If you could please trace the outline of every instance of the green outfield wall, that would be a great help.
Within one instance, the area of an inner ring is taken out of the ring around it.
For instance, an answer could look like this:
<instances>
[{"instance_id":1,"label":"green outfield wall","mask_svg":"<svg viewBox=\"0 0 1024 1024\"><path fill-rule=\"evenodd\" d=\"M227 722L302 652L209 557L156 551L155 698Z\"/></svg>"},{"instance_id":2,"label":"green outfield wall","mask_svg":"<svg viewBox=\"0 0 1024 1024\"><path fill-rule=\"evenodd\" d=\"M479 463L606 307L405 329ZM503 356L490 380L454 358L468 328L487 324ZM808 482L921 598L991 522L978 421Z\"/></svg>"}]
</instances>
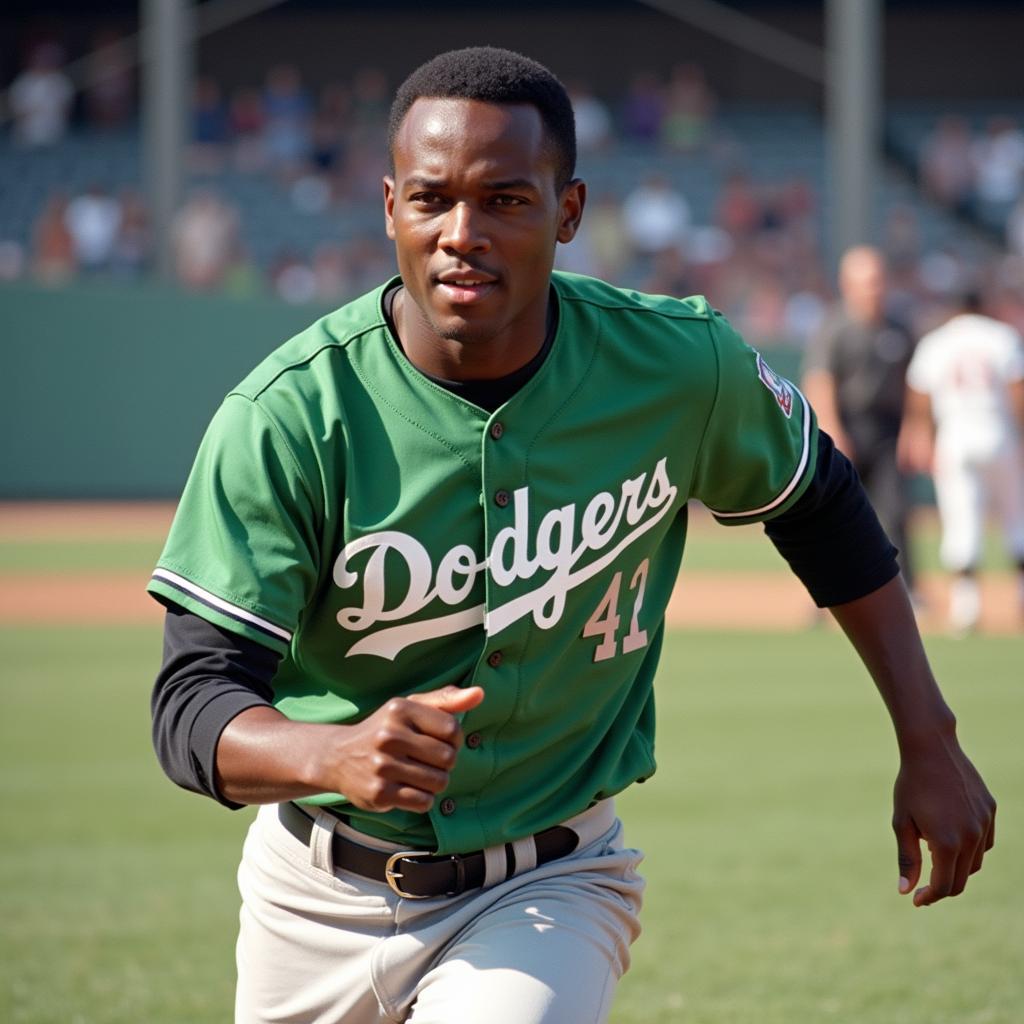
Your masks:
<instances>
[{"instance_id":1,"label":"green outfield wall","mask_svg":"<svg viewBox=\"0 0 1024 1024\"><path fill-rule=\"evenodd\" d=\"M3 350L0 390L0 498L162 498L178 496L205 425L225 393L270 350L318 316L320 309L292 307L278 301L184 295L151 287L100 283L55 289L10 284L0 288L0 344Z\"/></svg>"},{"instance_id":2,"label":"green outfield wall","mask_svg":"<svg viewBox=\"0 0 1024 1024\"><path fill-rule=\"evenodd\" d=\"M0 344L4 348L0 381L0 499L121 498L173 498L179 495L204 429L224 394L268 352L324 312L316 307L293 307L277 301L189 295L148 286L97 283L52 289L19 284L0 287ZM773 348L769 359L779 372L791 376L796 370L796 353Z\"/></svg>"}]
</instances>

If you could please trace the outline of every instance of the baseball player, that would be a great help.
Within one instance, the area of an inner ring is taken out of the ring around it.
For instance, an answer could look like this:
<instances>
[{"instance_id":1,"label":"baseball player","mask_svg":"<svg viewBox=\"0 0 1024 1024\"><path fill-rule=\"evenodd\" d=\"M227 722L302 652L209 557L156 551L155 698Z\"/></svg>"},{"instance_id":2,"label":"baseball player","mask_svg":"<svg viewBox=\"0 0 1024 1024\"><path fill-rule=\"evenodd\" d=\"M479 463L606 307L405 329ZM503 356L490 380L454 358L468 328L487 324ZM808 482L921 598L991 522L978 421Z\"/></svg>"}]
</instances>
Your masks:
<instances>
[{"instance_id":1,"label":"baseball player","mask_svg":"<svg viewBox=\"0 0 1024 1024\"><path fill-rule=\"evenodd\" d=\"M1007 547L1019 571L1019 603L1024 613L1024 465L1020 433L1024 430L1024 343L1015 328L983 315L980 294L968 292L948 322L921 339L908 368L905 422L900 438L900 458L911 471L932 472L942 527L940 561L954 576L950 594L949 623L958 634L977 627L981 605L976 573L981 557L986 513L993 505L1000 513Z\"/></svg>"},{"instance_id":2,"label":"baseball player","mask_svg":"<svg viewBox=\"0 0 1024 1024\"><path fill-rule=\"evenodd\" d=\"M921 871L920 839L932 843L931 873L913 898L921 906L960 892L992 843L994 802L956 741L954 721L930 673L893 553L848 464L817 429L810 406L702 300L644 296L552 270L555 245L572 241L583 214L586 186L576 177L572 107L561 84L541 65L505 50L474 48L442 54L413 73L396 93L389 126L391 172L384 180L385 221L401 274L289 340L228 395L206 434L149 590L167 606L164 662L154 690L154 742L170 777L227 805L262 804L242 852L237 1021L581 1024L604 1020L636 934L643 881L614 809L614 794L655 772L653 681L686 532L688 498L701 498L724 524L768 520L772 537L821 603L830 605L867 664L889 708L902 748L895 814L902 892L914 890Z\"/></svg>"}]
</instances>

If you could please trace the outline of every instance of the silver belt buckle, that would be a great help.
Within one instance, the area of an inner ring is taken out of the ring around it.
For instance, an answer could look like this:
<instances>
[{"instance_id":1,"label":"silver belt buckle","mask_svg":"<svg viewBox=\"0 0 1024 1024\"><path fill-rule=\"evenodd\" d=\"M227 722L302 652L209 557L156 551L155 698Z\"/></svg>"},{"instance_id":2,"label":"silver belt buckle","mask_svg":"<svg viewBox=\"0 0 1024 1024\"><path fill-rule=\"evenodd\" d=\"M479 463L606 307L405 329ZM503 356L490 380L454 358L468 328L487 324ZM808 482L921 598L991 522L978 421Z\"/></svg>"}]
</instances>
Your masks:
<instances>
[{"instance_id":1,"label":"silver belt buckle","mask_svg":"<svg viewBox=\"0 0 1024 1024\"><path fill-rule=\"evenodd\" d=\"M411 899L427 899L432 898L429 894L423 895L408 893L402 890L398 882L403 876L401 872L395 869L398 862L407 859L435 857L433 853L426 851L398 851L388 857L385 867L385 881L392 891L402 898Z\"/></svg>"}]
</instances>

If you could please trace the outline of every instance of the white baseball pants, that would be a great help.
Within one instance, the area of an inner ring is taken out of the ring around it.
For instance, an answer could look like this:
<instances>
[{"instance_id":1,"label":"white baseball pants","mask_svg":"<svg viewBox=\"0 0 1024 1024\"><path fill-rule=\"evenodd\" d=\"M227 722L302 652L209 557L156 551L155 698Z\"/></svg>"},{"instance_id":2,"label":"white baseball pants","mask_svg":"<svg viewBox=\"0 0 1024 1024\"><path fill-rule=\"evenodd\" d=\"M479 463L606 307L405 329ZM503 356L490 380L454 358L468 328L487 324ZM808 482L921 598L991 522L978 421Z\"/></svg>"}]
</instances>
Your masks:
<instances>
[{"instance_id":1,"label":"white baseball pants","mask_svg":"<svg viewBox=\"0 0 1024 1024\"><path fill-rule=\"evenodd\" d=\"M987 459L974 459L951 446L940 446L937 452L934 481L942 528L940 559L945 569L956 572L977 567L981 559L986 515L990 509L998 513L1009 553L1016 561L1024 557L1024 474L1020 452L1008 443Z\"/></svg>"},{"instance_id":2,"label":"white baseball pants","mask_svg":"<svg viewBox=\"0 0 1024 1024\"><path fill-rule=\"evenodd\" d=\"M644 883L636 870L643 854L623 846L622 829L609 799L564 823L578 832L581 843L571 855L538 867L530 867L529 850L517 843L516 860L525 870L511 878L457 897L402 899L385 884L334 868L330 860L332 827L366 845L392 851L400 848L358 833L325 812L318 817L309 848L289 833L278 820L276 804L261 808L248 833L239 872L242 905L237 953L236 1024L384 1024L597 1024L606 1020L615 986L629 964L629 947L639 933L638 915ZM504 862L504 847L491 851L495 864Z\"/></svg>"}]
</instances>

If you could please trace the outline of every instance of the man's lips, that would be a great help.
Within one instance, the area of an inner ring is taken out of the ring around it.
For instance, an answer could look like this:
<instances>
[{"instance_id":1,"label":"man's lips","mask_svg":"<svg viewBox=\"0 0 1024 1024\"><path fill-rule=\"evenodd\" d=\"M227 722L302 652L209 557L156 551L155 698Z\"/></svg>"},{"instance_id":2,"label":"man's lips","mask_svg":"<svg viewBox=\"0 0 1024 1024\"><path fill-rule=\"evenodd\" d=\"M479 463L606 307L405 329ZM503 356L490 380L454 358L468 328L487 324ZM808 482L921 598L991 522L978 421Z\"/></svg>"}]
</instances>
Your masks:
<instances>
[{"instance_id":1,"label":"man's lips","mask_svg":"<svg viewBox=\"0 0 1024 1024\"><path fill-rule=\"evenodd\" d=\"M436 286L443 297L450 303L464 305L481 301L493 290L498 280L495 276L478 270L449 270L436 276Z\"/></svg>"}]
</instances>

